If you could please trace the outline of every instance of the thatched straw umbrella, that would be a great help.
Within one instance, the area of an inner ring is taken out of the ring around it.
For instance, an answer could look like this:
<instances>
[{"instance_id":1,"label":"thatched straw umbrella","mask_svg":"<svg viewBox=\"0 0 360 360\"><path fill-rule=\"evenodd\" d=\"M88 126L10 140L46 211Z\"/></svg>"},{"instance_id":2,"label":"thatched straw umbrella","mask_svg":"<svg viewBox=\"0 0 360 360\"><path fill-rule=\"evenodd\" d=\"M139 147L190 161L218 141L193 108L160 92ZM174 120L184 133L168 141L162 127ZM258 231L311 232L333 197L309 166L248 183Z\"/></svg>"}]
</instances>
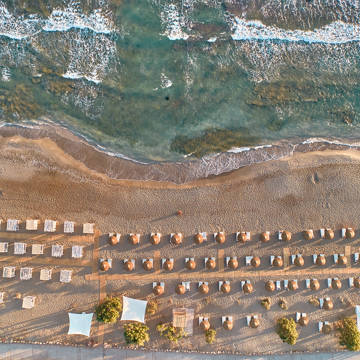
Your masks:
<instances>
[{"instance_id":1,"label":"thatched straw umbrella","mask_svg":"<svg viewBox=\"0 0 360 360\"><path fill-rule=\"evenodd\" d=\"M310 289L314 291L316 291L320 289L320 284L318 280L316 279L311 279L310 282Z\"/></svg>"},{"instance_id":2,"label":"thatched straw umbrella","mask_svg":"<svg viewBox=\"0 0 360 360\"><path fill-rule=\"evenodd\" d=\"M253 290L253 285L250 283L245 283L242 288L244 292L245 293L249 294L253 292L254 288Z\"/></svg>"},{"instance_id":3,"label":"thatched straw umbrella","mask_svg":"<svg viewBox=\"0 0 360 360\"><path fill-rule=\"evenodd\" d=\"M251 260L251 265L256 268L260 266L261 262L260 258L256 256L254 256Z\"/></svg>"},{"instance_id":4,"label":"thatched straw umbrella","mask_svg":"<svg viewBox=\"0 0 360 360\"><path fill-rule=\"evenodd\" d=\"M318 255L316 259L316 265L321 266L325 265L326 264L326 260L325 256L321 255Z\"/></svg>"},{"instance_id":5,"label":"thatched straw umbrella","mask_svg":"<svg viewBox=\"0 0 360 360\"><path fill-rule=\"evenodd\" d=\"M333 301L332 303L331 299L324 299L323 308L326 310L332 310L333 308Z\"/></svg>"},{"instance_id":6,"label":"thatched straw umbrella","mask_svg":"<svg viewBox=\"0 0 360 360\"><path fill-rule=\"evenodd\" d=\"M301 316L298 322L301 326L307 326L309 323L309 318L306 314L305 316Z\"/></svg>"},{"instance_id":7,"label":"thatched straw umbrella","mask_svg":"<svg viewBox=\"0 0 360 360\"><path fill-rule=\"evenodd\" d=\"M156 285L153 289L153 293L157 296L159 296L163 294L164 293L164 289L163 286L159 285Z\"/></svg>"},{"instance_id":8,"label":"thatched straw umbrella","mask_svg":"<svg viewBox=\"0 0 360 360\"><path fill-rule=\"evenodd\" d=\"M196 262L194 260L190 259L186 262L186 268L189 270L195 270L196 266Z\"/></svg>"},{"instance_id":9,"label":"thatched straw umbrella","mask_svg":"<svg viewBox=\"0 0 360 360\"><path fill-rule=\"evenodd\" d=\"M302 255L298 255L300 256L296 256L294 260L294 264L299 267L305 266L304 265L304 257L303 259Z\"/></svg>"},{"instance_id":10,"label":"thatched straw umbrella","mask_svg":"<svg viewBox=\"0 0 360 360\"><path fill-rule=\"evenodd\" d=\"M223 324L223 328L226 330L230 330L229 331L233 329L233 324L232 320L228 319L226 320L225 320Z\"/></svg>"},{"instance_id":11,"label":"thatched straw umbrella","mask_svg":"<svg viewBox=\"0 0 360 360\"><path fill-rule=\"evenodd\" d=\"M139 244L139 237L135 234L133 234L129 236L129 240L132 245L136 245Z\"/></svg>"},{"instance_id":12,"label":"thatched straw umbrella","mask_svg":"<svg viewBox=\"0 0 360 360\"><path fill-rule=\"evenodd\" d=\"M201 325L199 325L202 330L205 331L209 330L210 328L210 322L207 320L203 319L200 324Z\"/></svg>"},{"instance_id":13,"label":"thatched straw umbrella","mask_svg":"<svg viewBox=\"0 0 360 360\"><path fill-rule=\"evenodd\" d=\"M209 286L207 284L203 283L199 286L199 289L200 293L205 294L207 294L209 291Z\"/></svg>"},{"instance_id":14,"label":"thatched straw umbrella","mask_svg":"<svg viewBox=\"0 0 360 360\"><path fill-rule=\"evenodd\" d=\"M262 232L260 235L260 239L262 242L266 242L270 241L270 236L268 232Z\"/></svg>"},{"instance_id":15,"label":"thatched straw umbrella","mask_svg":"<svg viewBox=\"0 0 360 360\"><path fill-rule=\"evenodd\" d=\"M313 231L311 230L306 230L304 231L303 232L303 236L305 240L312 240L314 236L313 233Z\"/></svg>"},{"instance_id":16,"label":"thatched straw umbrella","mask_svg":"<svg viewBox=\"0 0 360 360\"><path fill-rule=\"evenodd\" d=\"M113 246L119 243L119 240L117 236L115 235L117 234L114 234L110 236L109 239L109 244Z\"/></svg>"},{"instance_id":17,"label":"thatched straw umbrella","mask_svg":"<svg viewBox=\"0 0 360 360\"><path fill-rule=\"evenodd\" d=\"M164 269L168 271L174 270L173 269L173 265L174 267L173 261L172 261L169 259L168 259L164 262L163 267Z\"/></svg>"},{"instance_id":18,"label":"thatched straw umbrella","mask_svg":"<svg viewBox=\"0 0 360 360\"><path fill-rule=\"evenodd\" d=\"M272 264L273 266L278 267L282 267L283 265L283 259L280 257L276 256L273 261Z\"/></svg>"},{"instance_id":19,"label":"thatched straw umbrella","mask_svg":"<svg viewBox=\"0 0 360 360\"><path fill-rule=\"evenodd\" d=\"M354 280L354 287L359 288L360 288L360 278L354 278L353 282Z\"/></svg>"},{"instance_id":20,"label":"thatched straw umbrella","mask_svg":"<svg viewBox=\"0 0 360 360\"><path fill-rule=\"evenodd\" d=\"M203 243L204 239L202 235L203 234L197 233L194 237L194 241L196 244L200 244Z\"/></svg>"},{"instance_id":21,"label":"thatched straw umbrella","mask_svg":"<svg viewBox=\"0 0 360 360\"><path fill-rule=\"evenodd\" d=\"M335 238L334 237L335 235L333 230L331 229L326 229L325 232L325 237L327 240L331 240Z\"/></svg>"},{"instance_id":22,"label":"thatched straw umbrella","mask_svg":"<svg viewBox=\"0 0 360 360\"><path fill-rule=\"evenodd\" d=\"M298 282L294 280L290 280L288 283L288 287L290 291L291 290L294 291L298 289Z\"/></svg>"},{"instance_id":23,"label":"thatched straw umbrella","mask_svg":"<svg viewBox=\"0 0 360 360\"><path fill-rule=\"evenodd\" d=\"M222 233L217 233L216 237L215 238L216 242L220 243L218 244L222 244L224 243L226 239L225 234L221 232Z\"/></svg>"},{"instance_id":24,"label":"thatched straw umbrella","mask_svg":"<svg viewBox=\"0 0 360 360\"><path fill-rule=\"evenodd\" d=\"M347 257L343 255L340 255L338 258L337 264L340 265L346 265L347 263Z\"/></svg>"},{"instance_id":25,"label":"thatched straw umbrella","mask_svg":"<svg viewBox=\"0 0 360 360\"><path fill-rule=\"evenodd\" d=\"M270 280L265 283L265 288L266 290L271 292L275 291L276 287L275 283L272 281Z\"/></svg>"},{"instance_id":26,"label":"thatched straw umbrella","mask_svg":"<svg viewBox=\"0 0 360 360\"><path fill-rule=\"evenodd\" d=\"M151 271L153 268L153 262L148 259L143 262L143 266L144 270L149 271Z\"/></svg>"},{"instance_id":27,"label":"thatched straw umbrella","mask_svg":"<svg viewBox=\"0 0 360 360\"><path fill-rule=\"evenodd\" d=\"M292 236L291 232L285 230L285 231L282 232L281 237L283 241L290 241Z\"/></svg>"},{"instance_id":28,"label":"thatched straw umbrella","mask_svg":"<svg viewBox=\"0 0 360 360\"><path fill-rule=\"evenodd\" d=\"M331 286L332 288L337 290L340 289L341 289L342 285L341 281L338 279L332 279Z\"/></svg>"},{"instance_id":29,"label":"thatched straw umbrella","mask_svg":"<svg viewBox=\"0 0 360 360\"><path fill-rule=\"evenodd\" d=\"M237 269L238 267L238 260L235 258L231 258L228 262L228 267L233 270Z\"/></svg>"},{"instance_id":30,"label":"thatched straw umbrella","mask_svg":"<svg viewBox=\"0 0 360 360\"><path fill-rule=\"evenodd\" d=\"M182 243L182 239L181 235L176 233L177 234L173 234L171 238L171 243L174 245L180 245Z\"/></svg>"},{"instance_id":31,"label":"thatched straw umbrella","mask_svg":"<svg viewBox=\"0 0 360 360\"><path fill-rule=\"evenodd\" d=\"M244 242L248 241L247 235L246 232L241 232L237 235L237 239L239 242L246 243Z\"/></svg>"},{"instance_id":32,"label":"thatched straw umbrella","mask_svg":"<svg viewBox=\"0 0 360 360\"><path fill-rule=\"evenodd\" d=\"M160 236L157 234L152 234L150 238L150 241L152 245L158 245L160 242Z\"/></svg>"},{"instance_id":33,"label":"thatched straw umbrella","mask_svg":"<svg viewBox=\"0 0 360 360\"><path fill-rule=\"evenodd\" d=\"M110 269L110 265L108 261L105 260L101 262L100 265L100 270L104 271L108 271Z\"/></svg>"},{"instance_id":34,"label":"thatched straw umbrella","mask_svg":"<svg viewBox=\"0 0 360 360\"><path fill-rule=\"evenodd\" d=\"M216 261L213 259L209 258L206 262L206 268L210 270L214 270L216 267Z\"/></svg>"},{"instance_id":35,"label":"thatched straw umbrella","mask_svg":"<svg viewBox=\"0 0 360 360\"><path fill-rule=\"evenodd\" d=\"M220 288L223 293L229 293L231 291L231 287L229 283L223 282L221 286L221 288Z\"/></svg>"},{"instance_id":36,"label":"thatched straw umbrella","mask_svg":"<svg viewBox=\"0 0 360 360\"><path fill-rule=\"evenodd\" d=\"M253 315L250 320L249 325L252 328L258 328L260 324L260 323L259 319L254 317Z\"/></svg>"},{"instance_id":37,"label":"thatched straw umbrella","mask_svg":"<svg viewBox=\"0 0 360 360\"><path fill-rule=\"evenodd\" d=\"M349 239L353 239L355 236L355 231L351 228L347 228L345 234L346 238Z\"/></svg>"},{"instance_id":38,"label":"thatched straw umbrella","mask_svg":"<svg viewBox=\"0 0 360 360\"><path fill-rule=\"evenodd\" d=\"M327 334L329 334L332 330L332 326L329 324L324 324L322 328L322 333Z\"/></svg>"},{"instance_id":39,"label":"thatched straw umbrella","mask_svg":"<svg viewBox=\"0 0 360 360\"><path fill-rule=\"evenodd\" d=\"M130 260L128 260L124 262L124 269L128 271L133 271L134 269L134 263Z\"/></svg>"},{"instance_id":40,"label":"thatched straw umbrella","mask_svg":"<svg viewBox=\"0 0 360 360\"><path fill-rule=\"evenodd\" d=\"M185 294L186 290L184 285L183 284L179 284L177 285L175 290L178 295L182 295Z\"/></svg>"}]
</instances>

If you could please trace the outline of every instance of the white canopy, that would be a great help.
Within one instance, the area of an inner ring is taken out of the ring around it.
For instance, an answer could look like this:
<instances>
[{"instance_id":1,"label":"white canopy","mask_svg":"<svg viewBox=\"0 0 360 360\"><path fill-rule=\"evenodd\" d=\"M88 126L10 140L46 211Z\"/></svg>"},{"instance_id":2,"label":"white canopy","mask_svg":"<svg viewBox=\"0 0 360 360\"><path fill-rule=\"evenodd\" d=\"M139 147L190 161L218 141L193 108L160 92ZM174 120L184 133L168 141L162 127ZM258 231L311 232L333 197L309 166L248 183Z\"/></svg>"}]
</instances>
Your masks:
<instances>
[{"instance_id":1,"label":"white canopy","mask_svg":"<svg viewBox=\"0 0 360 360\"><path fill-rule=\"evenodd\" d=\"M69 317L69 327L68 334L77 334L86 336L90 336L91 325L93 314L93 313L86 314L86 313L79 314L73 313L68 313Z\"/></svg>"},{"instance_id":2,"label":"white canopy","mask_svg":"<svg viewBox=\"0 0 360 360\"><path fill-rule=\"evenodd\" d=\"M130 298L123 296L123 309L121 319L122 320L138 321L139 322L145 323L145 313L146 311L147 301L139 300Z\"/></svg>"}]
</instances>

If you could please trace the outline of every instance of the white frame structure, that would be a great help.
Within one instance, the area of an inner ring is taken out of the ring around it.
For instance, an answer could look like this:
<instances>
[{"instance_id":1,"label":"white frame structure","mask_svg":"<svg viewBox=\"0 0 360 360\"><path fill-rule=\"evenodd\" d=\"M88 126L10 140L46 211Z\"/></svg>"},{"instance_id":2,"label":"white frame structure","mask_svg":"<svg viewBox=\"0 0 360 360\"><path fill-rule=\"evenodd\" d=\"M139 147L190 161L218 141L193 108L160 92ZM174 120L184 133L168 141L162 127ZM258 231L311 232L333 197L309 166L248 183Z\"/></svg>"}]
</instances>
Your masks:
<instances>
[{"instance_id":1,"label":"white frame structure","mask_svg":"<svg viewBox=\"0 0 360 360\"><path fill-rule=\"evenodd\" d=\"M33 269L29 267L23 267L25 268L20 268L20 280L30 280L32 277L32 271Z\"/></svg>"},{"instance_id":2,"label":"white frame structure","mask_svg":"<svg viewBox=\"0 0 360 360\"><path fill-rule=\"evenodd\" d=\"M32 255L42 255L44 251L44 245L42 244L32 244Z\"/></svg>"},{"instance_id":3,"label":"white frame structure","mask_svg":"<svg viewBox=\"0 0 360 360\"><path fill-rule=\"evenodd\" d=\"M60 282L65 283L70 283L72 279L72 270L61 270L60 273Z\"/></svg>"},{"instance_id":4,"label":"white frame structure","mask_svg":"<svg viewBox=\"0 0 360 360\"><path fill-rule=\"evenodd\" d=\"M94 223L84 223L83 226L83 234L94 234Z\"/></svg>"},{"instance_id":5,"label":"white frame structure","mask_svg":"<svg viewBox=\"0 0 360 360\"><path fill-rule=\"evenodd\" d=\"M44 268L46 269L41 269L40 274L40 280L42 281L46 281L51 280L52 274L52 269Z\"/></svg>"},{"instance_id":6,"label":"white frame structure","mask_svg":"<svg viewBox=\"0 0 360 360\"><path fill-rule=\"evenodd\" d=\"M52 249L51 254L52 257L57 257L59 258L63 256L63 246L61 245L55 244L57 245L52 245Z\"/></svg>"},{"instance_id":7,"label":"white frame structure","mask_svg":"<svg viewBox=\"0 0 360 360\"><path fill-rule=\"evenodd\" d=\"M15 244L14 242L14 254L17 255L22 255L26 253L26 249L27 245L26 243L20 243L16 242Z\"/></svg>"},{"instance_id":8,"label":"white frame structure","mask_svg":"<svg viewBox=\"0 0 360 360\"><path fill-rule=\"evenodd\" d=\"M6 231L13 232L15 232L19 230L19 220L15 219L9 219L8 218L7 223Z\"/></svg>"},{"instance_id":9,"label":"white frame structure","mask_svg":"<svg viewBox=\"0 0 360 360\"><path fill-rule=\"evenodd\" d=\"M65 221L64 224L64 233L74 233L75 227L75 223L72 221Z\"/></svg>"},{"instance_id":10,"label":"white frame structure","mask_svg":"<svg viewBox=\"0 0 360 360\"><path fill-rule=\"evenodd\" d=\"M37 220L27 219L26 222L26 230L33 231L34 231L38 230L38 226L39 220Z\"/></svg>"},{"instance_id":11,"label":"white frame structure","mask_svg":"<svg viewBox=\"0 0 360 360\"><path fill-rule=\"evenodd\" d=\"M3 278L13 278L15 277L15 273L16 269L14 266L5 266L3 269Z\"/></svg>"},{"instance_id":12,"label":"white frame structure","mask_svg":"<svg viewBox=\"0 0 360 360\"><path fill-rule=\"evenodd\" d=\"M46 219L44 223L44 232L55 232L56 230L57 222L54 220Z\"/></svg>"},{"instance_id":13,"label":"white frame structure","mask_svg":"<svg viewBox=\"0 0 360 360\"><path fill-rule=\"evenodd\" d=\"M75 245L73 246L72 247L72 258L82 258L83 256L83 246Z\"/></svg>"}]
</instances>

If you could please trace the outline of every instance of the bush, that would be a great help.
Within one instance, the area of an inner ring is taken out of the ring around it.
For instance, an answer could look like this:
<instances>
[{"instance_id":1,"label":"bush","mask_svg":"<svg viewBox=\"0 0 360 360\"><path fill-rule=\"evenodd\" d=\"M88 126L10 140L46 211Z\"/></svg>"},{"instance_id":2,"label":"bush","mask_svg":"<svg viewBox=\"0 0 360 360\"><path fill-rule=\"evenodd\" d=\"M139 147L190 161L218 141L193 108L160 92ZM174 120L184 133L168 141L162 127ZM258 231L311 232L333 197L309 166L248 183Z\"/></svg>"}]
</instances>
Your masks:
<instances>
[{"instance_id":1,"label":"bush","mask_svg":"<svg viewBox=\"0 0 360 360\"><path fill-rule=\"evenodd\" d=\"M212 329L208 329L205 333L205 339L208 344L212 344L215 341L216 337L216 330Z\"/></svg>"},{"instance_id":2,"label":"bush","mask_svg":"<svg viewBox=\"0 0 360 360\"><path fill-rule=\"evenodd\" d=\"M288 306L285 300L284 299L280 299L278 305L279 303L279 307L284 310L287 310L288 308Z\"/></svg>"},{"instance_id":3,"label":"bush","mask_svg":"<svg viewBox=\"0 0 360 360\"><path fill-rule=\"evenodd\" d=\"M100 304L96 307L95 311L97 318L98 321L101 321L107 323L115 323L118 318L122 309L122 303L121 299L114 297L110 298L107 298L104 302Z\"/></svg>"},{"instance_id":4,"label":"bush","mask_svg":"<svg viewBox=\"0 0 360 360\"><path fill-rule=\"evenodd\" d=\"M152 300L151 300L149 301L148 301L146 309L146 313L150 315L154 315L157 311L158 309L158 305L156 301Z\"/></svg>"},{"instance_id":5,"label":"bush","mask_svg":"<svg viewBox=\"0 0 360 360\"><path fill-rule=\"evenodd\" d=\"M298 333L296 329L296 324L294 320L293 319L283 318L279 318L277 322L277 329L276 331L282 340L290 345L295 345L298 337Z\"/></svg>"},{"instance_id":6,"label":"bush","mask_svg":"<svg viewBox=\"0 0 360 360\"><path fill-rule=\"evenodd\" d=\"M345 318L339 322L340 340L340 345L345 345L348 350L355 351L359 351L360 349L360 333L358 329L357 330L357 325L355 320L350 318Z\"/></svg>"},{"instance_id":7,"label":"bush","mask_svg":"<svg viewBox=\"0 0 360 360\"><path fill-rule=\"evenodd\" d=\"M157 330L159 331L160 335L168 339L169 341L177 343L185 334L184 330L181 328L177 328L170 324L163 324L161 323L157 325Z\"/></svg>"},{"instance_id":8,"label":"bush","mask_svg":"<svg viewBox=\"0 0 360 360\"><path fill-rule=\"evenodd\" d=\"M127 343L128 344L135 344L139 346L144 346L145 342L148 342L150 339L148 331L149 331L149 327L144 324L140 323L131 323L124 325L124 336Z\"/></svg>"},{"instance_id":9,"label":"bush","mask_svg":"<svg viewBox=\"0 0 360 360\"><path fill-rule=\"evenodd\" d=\"M261 300L261 305L267 310L269 310L271 306L270 300L269 298L265 298Z\"/></svg>"}]
</instances>

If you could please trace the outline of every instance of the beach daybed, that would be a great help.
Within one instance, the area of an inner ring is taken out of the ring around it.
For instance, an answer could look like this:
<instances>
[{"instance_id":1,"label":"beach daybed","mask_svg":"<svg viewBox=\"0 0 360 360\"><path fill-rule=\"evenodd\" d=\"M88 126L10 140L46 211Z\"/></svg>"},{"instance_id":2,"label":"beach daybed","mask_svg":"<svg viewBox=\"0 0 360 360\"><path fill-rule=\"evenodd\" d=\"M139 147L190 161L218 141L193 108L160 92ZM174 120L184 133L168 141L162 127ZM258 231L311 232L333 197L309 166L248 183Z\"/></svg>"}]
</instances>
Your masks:
<instances>
[{"instance_id":1,"label":"beach daybed","mask_svg":"<svg viewBox=\"0 0 360 360\"><path fill-rule=\"evenodd\" d=\"M15 277L15 269L17 269L13 266L5 266L3 269L3 278L11 278Z\"/></svg>"},{"instance_id":2,"label":"beach daybed","mask_svg":"<svg viewBox=\"0 0 360 360\"><path fill-rule=\"evenodd\" d=\"M8 251L8 242L0 242L0 253L7 253Z\"/></svg>"},{"instance_id":3,"label":"beach daybed","mask_svg":"<svg viewBox=\"0 0 360 360\"><path fill-rule=\"evenodd\" d=\"M22 255L26 253L26 243L14 243L14 254L17 255Z\"/></svg>"},{"instance_id":4,"label":"beach daybed","mask_svg":"<svg viewBox=\"0 0 360 360\"><path fill-rule=\"evenodd\" d=\"M60 273L60 282L65 283L70 283L72 279L72 270L61 270Z\"/></svg>"},{"instance_id":5,"label":"beach daybed","mask_svg":"<svg viewBox=\"0 0 360 360\"><path fill-rule=\"evenodd\" d=\"M164 293L165 283L163 282L153 282L153 291L154 295L159 296L163 294Z\"/></svg>"},{"instance_id":6,"label":"beach daybed","mask_svg":"<svg viewBox=\"0 0 360 360\"><path fill-rule=\"evenodd\" d=\"M32 271L33 269L29 267L23 267L25 268L20 268L20 280L30 280L32 277Z\"/></svg>"},{"instance_id":7,"label":"beach daybed","mask_svg":"<svg viewBox=\"0 0 360 360\"><path fill-rule=\"evenodd\" d=\"M35 296L26 296L23 298L22 307L22 308L26 309L30 309L34 307L35 306L35 302L36 298Z\"/></svg>"},{"instance_id":8,"label":"beach daybed","mask_svg":"<svg viewBox=\"0 0 360 360\"><path fill-rule=\"evenodd\" d=\"M72 246L72 258L82 258L83 256L83 246L74 245L76 246Z\"/></svg>"},{"instance_id":9,"label":"beach daybed","mask_svg":"<svg viewBox=\"0 0 360 360\"><path fill-rule=\"evenodd\" d=\"M19 230L19 220L13 219L9 219L8 218L7 223L6 231L14 232Z\"/></svg>"},{"instance_id":10,"label":"beach daybed","mask_svg":"<svg viewBox=\"0 0 360 360\"><path fill-rule=\"evenodd\" d=\"M44 245L40 244L32 244L32 255L39 255L43 254L44 250Z\"/></svg>"},{"instance_id":11,"label":"beach daybed","mask_svg":"<svg viewBox=\"0 0 360 360\"><path fill-rule=\"evenodd\" d=\"M72 221L65 221L64 224L64 233L74 233L75 225L76 224Z\"/></svg>"},{"instance_id":12,"label":"beach daybed","mask_svg":"<svg viewBox=\"0 0 360 360\"><path fill-rule=\"evenodd\" d=\"M57 222L53 220L46 219L44 223L44 232L55 232L56 230Z\"/></svg>"},{"instance_id":13,"label":"beach daybed","mask_svg":"<svg viewBox=\"0 0 360 360\"><path fill-rule=\"evenodd\" d=\"M92 223L87 223L83 224L83 234L94 234L94 224Z\"/></svg>"},{"instance_id":14,"label":"beach daybed","mask_svg":"<svg viewBox=\"0 0 360 360\"><path fill-rule=\"evenodd\" d=\"M63 255L63 246L61 245L52 245L52 249L51 256L54 257L62 257Z\"/></svg>"},{"instance_id":15,"label":"beach daybed","mask_svg":"<svg viewBox=\"0 0 360 360\"><path fill-rule=\"evenodd\" d=\"M38 229L39 220L27 219L26 222L26 230L33 231L39 230Z\"/></svg>"},{"instance_id":16,"label":"beach daybed","mask_svg":"<svg viewBox=\"0 0 360 360\"><path fill-rule=\"evenodd\" d=\"M40 272L40 280L42 281L46 281L51 280L52 274L52 269L41 269Z\"/></svg>"}]
</instances>

